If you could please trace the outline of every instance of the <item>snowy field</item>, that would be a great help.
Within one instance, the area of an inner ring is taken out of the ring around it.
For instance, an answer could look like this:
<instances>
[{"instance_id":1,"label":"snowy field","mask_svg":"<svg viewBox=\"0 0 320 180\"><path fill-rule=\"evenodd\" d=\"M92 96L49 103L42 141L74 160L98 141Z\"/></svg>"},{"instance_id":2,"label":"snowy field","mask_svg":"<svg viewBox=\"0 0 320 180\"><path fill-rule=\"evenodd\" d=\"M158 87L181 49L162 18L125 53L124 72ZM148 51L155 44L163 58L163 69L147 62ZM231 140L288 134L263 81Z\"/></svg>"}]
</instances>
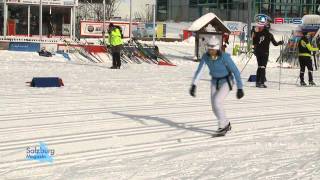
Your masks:
<instances>
[{"instance_id":1,"label":"snowy field","mask_svg":"<svg viewBox=\"0 0 320 180\"><path fill-rule=\"evenodd\" d=\"M226 102L227 115L231 121L233 129L226 137L212 138L209 132L217 129L217 122L212 112L209 97L209 78L207 71L199 84L197 98L192 98L188 93L192 76L198 64L190 60L193 56L193 45L186 43L159 43L160 50L170 58L178 67L173 67L150 65L146 64L138 65L129 64L120 70L111 70L107 68L112 64L85 64L74 61L68 62L61 57L46 58L40 57L35 53L28 53L1 51L0 69L1 73L0 90L0 136L0 179L60 179L76 180L125 179L230 179L258 180L263 179L320 179L320 96L318 87L302 88L295 85L299 69L283 69L281 90L279 92L279 67L274 61L280 50L272 46L270 66L267 71L269 89L256 89L253 83L245 82L245 97L238 101L235 96L236 91L232 91ZM41 163L37 161L26 160L26 148L38 145L40 141L46 143L49 149L54 149L53 163ZM28 87L26 83L36 76L59 76L64 80L65 86L61 88L40 89ZM242 73L244 81L255 72L256 65L254 57ZM246 60L241 56L235 59L240 70L244 67ZM315 82L320 84L319 72L315 72Z\"/></svg>"}]
</instances>

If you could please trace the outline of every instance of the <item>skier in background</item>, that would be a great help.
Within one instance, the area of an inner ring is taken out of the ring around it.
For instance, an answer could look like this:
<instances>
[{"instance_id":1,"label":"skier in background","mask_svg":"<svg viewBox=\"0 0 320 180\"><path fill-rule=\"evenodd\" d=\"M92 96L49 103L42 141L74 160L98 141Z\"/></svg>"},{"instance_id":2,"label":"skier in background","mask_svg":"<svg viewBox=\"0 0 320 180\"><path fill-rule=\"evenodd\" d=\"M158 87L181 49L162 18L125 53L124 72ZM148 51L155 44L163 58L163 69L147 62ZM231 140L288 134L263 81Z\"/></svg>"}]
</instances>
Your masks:
<instances>
[{"instance_id":1,"label":"skier in background","mask_svg":"<svg viewBox=\"0 0 320 180\"><path fill-rule=\"evenodd\" d=\"M190 95L194 97L196 96L196 86L204 69L206 64L209 68L210 74L212 78L211 83L211 97L212 109L214 113L218 120L218 128L217 132L219 136L224 136L227 132L231 130L231 125L229 121L226 117L223 106L225 99L229 93L232 89L234 82L234 76L237 83L237 98L240 99L245 95L242 89L243 85L241 80L240 73L238 69L232 60L229 54L222 52L219 43L219 41L214 38L209 40L207 47L208 51L202 55L201 61L198 67L193 79L192 84L190 91Z\"/></svg>"},{"instance_id":2,"label":"skier in background","mask_svg":"<svg viewBox=\"0 0 320 180\"><path fill-rule=\"evenodd\" d=\"M109 26L108 30L109 38L109 42L111 50L113 62L111 69L120 69L121 65L121 55L120 53L122 48L123 42L122 38L123 38L121 27L117 26L116 26L112 23L110 23Z\"/></svg>"},{"instance_id":3,"label":"skier in background","mask_svg":"<svg viewBox=\"0 0 320 180\"><path fill-rule=\"evenodd\" d=\"M303 32L303 36L300 40L298 44L299 55L300 73L300 84L301 86L305 86L307 85L304 80L305 67L309 68L308 69L309 84L310 86L314 86L316 85L313 80L313 71L312 58L311 60L312 55L312 51L317 51L320 49L316 48L312 47L312 46L309 41L307 36L308 34L307 32Z\"/></svg>"},{"instance_id":4,"label":"skier in background","mask_svg":"<svg viewBox=\"0 0 320 180\"><path fill-rule=\"evenodd\" d=\"M221 49L224 53L226 50L228 44L229 46L229 34L224 34L223 37L223 42L222 49Z\"/></svg>"},{"instance_id":5,"label":"skier in background","mask_svg":"<svg viewBox=\"0 0 320 180\"><path fill-rule=\"evenodd\" d=\"M266 69L269 55L270 41L275 46L283 45L285 43L282 41L277 42L274 38L273 33L272 35L269 31L270 25L271 24L261 25L260 24L255 27L255 31L253 34L253 39L254 53L257 59L258 66L257 70L256 79L256 87L263 88L268 88L265 84L266 76Z\"/></svg>"},{"instance_id":6,"label":"skier in background","mask_svg":"<svg viewBox=\"0 0 320 180\"><path fill-rule=\"evenodd\" d=\"M53 19L52 14L49 14L48 18L47 21L48 19L47 26L48 32L47 37L50 38L51 38L54 33L53 26L53 22L52 24Z\"/></svg>"}]
</instances>

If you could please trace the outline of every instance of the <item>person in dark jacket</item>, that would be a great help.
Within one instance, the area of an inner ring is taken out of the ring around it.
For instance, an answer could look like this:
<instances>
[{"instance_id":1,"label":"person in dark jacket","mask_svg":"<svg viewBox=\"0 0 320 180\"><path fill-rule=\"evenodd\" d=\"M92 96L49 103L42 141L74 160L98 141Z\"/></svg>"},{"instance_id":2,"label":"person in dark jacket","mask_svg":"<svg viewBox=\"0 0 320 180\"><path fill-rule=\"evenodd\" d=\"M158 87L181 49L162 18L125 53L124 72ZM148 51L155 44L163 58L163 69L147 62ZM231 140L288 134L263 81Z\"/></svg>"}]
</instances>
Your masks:
<instances>
[{"instance_id":1,"label":"person in dark jacket","mask_svg":"<svg viewBox=\"0 0 320 180\"><path fill-rule=\"evenodd\" d=\"M307 35L308 34L307 32L303 32L303 36L299 41L298 45L299 55L300 73L300 84L301 86L305 86L307 85L304 80L305 67L306 68L307 66L308 70L309 84L310 86L314 86L316 85L313 80L313 71L312 58L311 60L312 55L311 52L313 51L317 51L320 49L316 48L312 47L312 46L309 41Z\"/></svg>"},{"instance_id":2,"label":"person in dark jacket","mask_svg":"<svg viewBox=\"0 0 320 180\"><path fill-rule=\"evenodd\" d=\"M274 38L273 34L270 33L268 29L263 26L257 26L254 33L253 34L253 39L254 53L257 59L258 67L256 77L256 87L262 88L266 88L268 87L264 84L266 79L266 70L269 54L270 43L272 42L273 45L276 46L282 45L285 42L281 41L277 42Z\"/></svg>"}]
</instances>

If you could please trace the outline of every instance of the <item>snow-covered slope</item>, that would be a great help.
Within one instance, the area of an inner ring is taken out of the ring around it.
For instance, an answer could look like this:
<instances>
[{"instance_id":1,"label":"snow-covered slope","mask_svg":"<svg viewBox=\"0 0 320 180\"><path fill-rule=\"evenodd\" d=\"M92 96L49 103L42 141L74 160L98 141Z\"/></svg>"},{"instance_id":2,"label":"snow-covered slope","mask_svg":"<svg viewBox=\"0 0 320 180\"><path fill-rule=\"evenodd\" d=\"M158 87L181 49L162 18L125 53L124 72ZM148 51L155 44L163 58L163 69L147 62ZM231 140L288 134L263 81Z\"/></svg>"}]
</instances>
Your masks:
<instances>
[{"instance_id":1,"label":"snow-covered slope","mask_svg":"<svg viewBox=\"0 0 320 180\"><path fill-rule=\"evenodd\" d=\"M320 110L319 106L320 100L318 88L299 88L295 84L299 69L283 69L281 90L278 89L279 70L274 62L268 70L268 89L255 89L251 83L245 82L245 99L236 100L234 90L228 97L225 107L233 127L231 133L222 138L211 138L210 131L217 129L216 120L211 111L209 96L209 76L206 72L198 87L197 98L189 97L188 90L197 64L187 58L193 54L193 46L186 43L159 43L160 50L168 55L178 67L168 67L144 64L138 65L134 64L126 65L120 70L111 70L107 68L111 64L81 64L73 62L60 61L56 58L41 59L32 53L14 53L0 50L0 69L1 73L0 90L0 136L0 179L146 179L300 179L320 179L320 173ZM26 147L38 145L39 141L45 142L49 148L55 150L54 161L50 164L26 160ZM65 86L61 88L38 89L27 87L25 83L35 76L59 76L64 80ZM255 73L255 59L252 59L242 75L245 81L249 75ZM243 67L246 61L240 57L236 59L239 69ZM279 49L272 48L271 58L273 62ZM319 72L315 72L315 80L320 83Z\"/></svg>"}]
</instances>

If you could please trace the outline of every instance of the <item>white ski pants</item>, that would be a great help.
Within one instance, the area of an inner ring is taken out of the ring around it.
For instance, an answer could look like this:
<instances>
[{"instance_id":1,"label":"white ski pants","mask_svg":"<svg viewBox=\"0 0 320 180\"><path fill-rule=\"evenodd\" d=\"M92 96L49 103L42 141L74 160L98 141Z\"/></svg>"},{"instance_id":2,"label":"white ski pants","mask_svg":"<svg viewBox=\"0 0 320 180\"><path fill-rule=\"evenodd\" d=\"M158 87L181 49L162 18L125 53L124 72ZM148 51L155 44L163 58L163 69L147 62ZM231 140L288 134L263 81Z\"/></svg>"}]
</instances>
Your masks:
<instances>
[{"instance_id":1,"label":"white ski pants","mask_svg":"<svg viewBox=\"0 0 320 180\"><path fill-rule=\"evenodd\" d=\"M224 83L217 91L215 83L211 83L211 99L212 109L214 113L218 120L218 127L220 128L224 128L227 124L228 126L229 121L226 117L223 105L224 105L224 101L230 91L228 83Z\"/></svg>"}]
</instances>

